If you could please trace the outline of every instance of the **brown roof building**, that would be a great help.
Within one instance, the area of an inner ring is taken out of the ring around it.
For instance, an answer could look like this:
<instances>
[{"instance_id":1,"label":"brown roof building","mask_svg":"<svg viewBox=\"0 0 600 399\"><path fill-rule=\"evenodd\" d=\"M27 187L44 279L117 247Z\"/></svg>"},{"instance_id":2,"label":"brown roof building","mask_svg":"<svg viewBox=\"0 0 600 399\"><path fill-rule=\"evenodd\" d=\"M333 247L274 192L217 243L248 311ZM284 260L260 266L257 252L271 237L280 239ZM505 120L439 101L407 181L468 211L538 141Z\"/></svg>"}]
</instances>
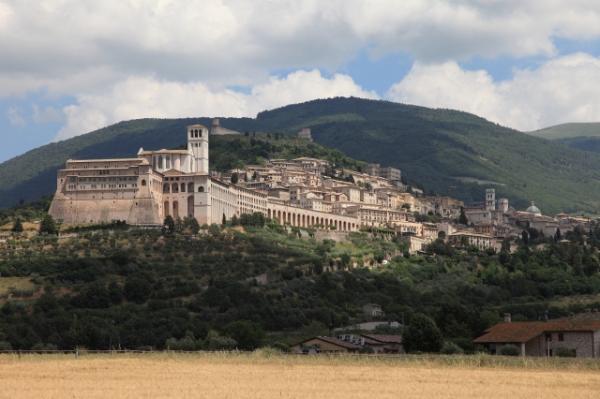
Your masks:
<instances>
[{"instance_id":1,"label":"brown roof building","mask_svg":"<svg viewBox=\"0 0 600 399\"><path fill-rule=\"evenodd\" d=\"M323 336L317 336L301 342L292 347L292 352L297 353L311 354L322 353L349 353L358 352L361 348L361 346L333 337Z\"/></svg>"},{"instance_id":2,"label":"brown roof building","mask_svg":"<svg viewBox=\"0 0 600 399\"><path fill-rule=\"evenodd\" d=\"M495 325L487 330L483 335L475 339L473 343L481 345L494 354L499 353L500 348L505 345L514 345L520 348L521 356L554 356L561 351L571 351L576 357L600 357L600 320L589 320L577 318L568 318L545 321L517 322L506 321Z\"/></svg>"}]
</instances>

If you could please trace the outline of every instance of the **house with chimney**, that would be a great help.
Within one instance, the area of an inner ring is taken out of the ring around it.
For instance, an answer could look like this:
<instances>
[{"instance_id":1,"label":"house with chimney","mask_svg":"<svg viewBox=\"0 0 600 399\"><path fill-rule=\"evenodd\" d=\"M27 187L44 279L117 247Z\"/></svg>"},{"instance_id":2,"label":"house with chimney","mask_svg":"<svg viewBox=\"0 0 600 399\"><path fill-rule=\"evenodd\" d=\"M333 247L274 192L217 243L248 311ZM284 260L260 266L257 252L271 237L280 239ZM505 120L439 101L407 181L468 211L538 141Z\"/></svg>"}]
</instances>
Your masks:
<instances>
[{"instance_id":1,"label":"house with chimney","mask_svg":"<svg viewBox=\"0 0 600 399\"><path fill-rule=\"evenodd\" d=\"M530 321L512 322L511 317L507 314L504 321L491 327L482 335L473 341L477 345L485 349L492 354L499 354L502 347L508 345L513 345L520 349L520 356L532 356L541 357L564 356L567 352L572 356L594 358L600 357L600 317L581 317L581 316L543 321Z\"/></svg>"}]
</instances>

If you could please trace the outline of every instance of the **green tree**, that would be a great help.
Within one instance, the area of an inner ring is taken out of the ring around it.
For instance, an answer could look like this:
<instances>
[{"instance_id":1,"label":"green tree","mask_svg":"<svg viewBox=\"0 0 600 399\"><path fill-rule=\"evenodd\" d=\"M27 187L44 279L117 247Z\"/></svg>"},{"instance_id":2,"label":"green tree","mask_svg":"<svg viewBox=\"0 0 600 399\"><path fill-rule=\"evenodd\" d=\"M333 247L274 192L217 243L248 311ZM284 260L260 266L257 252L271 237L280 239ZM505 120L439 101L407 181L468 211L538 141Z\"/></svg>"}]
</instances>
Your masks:
<instances>
[{"instance_id":1,"label":"green tree","mask_svg":"<svg viewBox=\"0 0 600 399\"><path fill-rule=\"evenodd\" d=\"M441 332L433 320L427 316L419 313L414 315L411 319L409 324L403 336L404 349L408 352L438 352L441 350L443 343L443 337Z\"/></svg>"},{"instance_id":2,"label":"green tree","mask_svg":"<svg viewBox=\"0 0 600 399\"><path fill-rule=\"evenodd\" d=\"M50 214L46 214L42 220L40 226L39 232L42 234L54 235L58 234L58 229L54 220Z\"/></svg>"},{"instance_id":3,"label":"green tree","mask_svg":"<svg viewBox=\"0 0 600 399\"><path fill-rule=\"evenodd\" d=\"M167 215L164 220L163 227L163 231L168 234L172 234L176 231L175 221L171 215Z\"/></svg>"},{"instance_id":4,"label":"green tree","mask_svg":"<svg viewBox=\"0 0 600 399\"><path fill-rule=\"evenodd\" d=\"M190 233L195 235L196 233L197 235L200 229L200 226L198 222L195 217L191 216L190 217L186 217L184 220L184 225L186 229L189 229Z\"/></svg>"},{"instance_id":5,"label":"green tree","mask_svg":"<svg viewBox=\"0 0 600 399\"><path fill-rule=\"evenodd\" d=\"M237 342L237 348L244 350L252 350L261 346L265 335L263 329L259 324L245 320L241 320L228 324L225 330L227 334Z\"/></svg>"},{"instance_id":6,"label":"green tree","mask_svg":"<svg viewBox=\"0 0 600 399\"><path fill-rule=\"evenodd\" d=\"M237 172L233 172L231 176L231 183L235 185L236 184L238 183L239 179L239 174Z\"/></svg>"},{"instance_id":7,"label":"green tree","mask_svg":"<svg viewBox=\"0 0 600 399\"><path fill-rule=\"evenodd\" d=\"M17 217L14 222L12 229L12 232L17 233L19 233L23 232L23 226L20 218Z\"/></svg>"},{"instance_id":8,"label":"green tree","mask_svg":"<svg viewBox=\"0 0 600 399\"><path fill-rule=\"evenodd\" d=\"M468 219L466 216L465 212L464 207L461 207L460 209L460 213L459 217L458 222L463 225L468 225Z\"/></svg>"},{"instance_id":9,"label":"green tree","mask_svg":"<svg viewBox=\"0 0 600 399\"><path fill-rule=\"evenodd\" d=\"M144 303L150 296L152 290L152 286L149 281L141 277L134 276L127 279L124 288L124 294L127 300L137 303Z\"/></svg>"}]
</instances>

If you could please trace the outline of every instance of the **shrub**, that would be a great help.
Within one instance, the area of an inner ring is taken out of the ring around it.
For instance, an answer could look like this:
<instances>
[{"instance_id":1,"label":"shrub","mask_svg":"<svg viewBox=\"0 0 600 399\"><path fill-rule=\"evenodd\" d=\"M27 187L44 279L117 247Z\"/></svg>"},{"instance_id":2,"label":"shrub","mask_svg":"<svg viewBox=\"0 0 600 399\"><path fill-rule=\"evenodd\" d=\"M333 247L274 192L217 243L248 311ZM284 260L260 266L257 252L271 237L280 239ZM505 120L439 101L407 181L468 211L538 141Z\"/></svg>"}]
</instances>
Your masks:
<instances>
[{"instance_id":1,"label":"shrub","mask_svg":"<svg viewBox=\"0 0 600 399\"><path fill-rule=\"evenodd\" d=\"M5 341L0 341L0 351L9 351L13 349L11 344L9 342Z\"/></svg>"},{"instance_id":2,"label":"shrub","mask_svg":"<svg viewBox=\"0 0 600 399\"><path fill-rule=\"evenodd\" d=\"M55 235L58 234L58 229L54 220L51 215L47 214L46 214L42 220L40 225L39 232L41 234Z\"/></svg>"},{"instance_id":3,"label":"shrub","mask_svg":"<svg viewBox=\"0 0 600 399\"><path fill-rule=\"evenodd\" d=\"M438 327L432 319L423 314L415 314L412 318L403 338L405 348L407 352L439 352L443 344L443 337Z\"/></svg>"},{"instance_id":4,"label":"shrub","mask_svg":"<svg viewBox=\"0 0 600 399\"><path fill-rule=\"evenodd\" d=\"M561 347L557 348L555 348L553 352L554 356L561 357L576 357L576 349L567 348Z\"/></svg>"},{"instance_id":5,"label":"shrub","mask_svg":"<svg viewBox=\"0 0 600 399\"><path fill-rule=\"evenodd\" d=\"M459 346L455 343L450 341L446 341L443 345L440 352L443 354L448 354L446 355L455 354L463 354L464 350Z\"/></svg>"},{"instance_id":6,"label":"shrub","mask_svg":"<svg viewBox=\"0 0 600 399\"><path fill-rule=\"evenodd\" d=\"M521 350L516 345L509 344L502 346L499 350L498 354L505 356L518 356L521 354Z\"/></svg>"}]
</instances>

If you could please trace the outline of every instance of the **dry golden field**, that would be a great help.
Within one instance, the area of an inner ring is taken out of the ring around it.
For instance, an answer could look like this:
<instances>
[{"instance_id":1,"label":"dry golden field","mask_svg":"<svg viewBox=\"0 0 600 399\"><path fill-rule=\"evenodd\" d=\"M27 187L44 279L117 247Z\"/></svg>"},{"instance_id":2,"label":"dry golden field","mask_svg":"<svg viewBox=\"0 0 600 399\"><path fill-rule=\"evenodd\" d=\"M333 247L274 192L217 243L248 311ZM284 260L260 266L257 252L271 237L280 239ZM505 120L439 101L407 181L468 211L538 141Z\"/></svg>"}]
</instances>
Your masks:
<instances>
[{"instance_id":1,"label":"dry golden field","mask_svg":"<svg viewBox=\"0 0 600 399\"><path fill-rule=\"evenodd\" d=\"M576 363L566 367L534 362L528 365L497 365L476 367L474 360L453 362L432 360L407 361L399 359L300 357L230 354L191 355L158 353L139 355L87 355L76 358L72 355L0 355L0 398L28 398L237 398L309 398L345 399L352 398L511 398L600 398L600 373L595 365L590 368L590 363Z\"/></svg>"}]
</instances>

